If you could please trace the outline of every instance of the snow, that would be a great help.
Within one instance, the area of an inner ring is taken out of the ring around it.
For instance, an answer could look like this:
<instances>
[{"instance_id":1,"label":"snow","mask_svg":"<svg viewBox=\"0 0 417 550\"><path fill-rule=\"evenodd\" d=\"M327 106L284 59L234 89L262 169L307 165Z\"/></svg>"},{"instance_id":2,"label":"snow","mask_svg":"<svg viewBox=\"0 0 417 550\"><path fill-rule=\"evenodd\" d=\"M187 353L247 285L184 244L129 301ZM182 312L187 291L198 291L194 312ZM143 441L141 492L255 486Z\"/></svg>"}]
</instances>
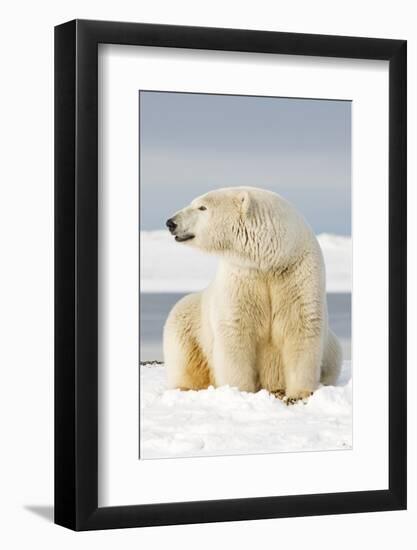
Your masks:
<instances>
[{"instance_id":1,"label":"snow","mask_svg":"<svg viewBox=\"0 0 417 550\"><path fill-rule=\"evenodd\" d=\"M141 365L141 457L146 459L157 458L211 456L348 449L352 447L352 390L350 361L345 361L337 386L320 387L307 401L289 405L264 390L255 393L241 392L234 388L226 386L198 391L167 390L165 382L165 367L161 365Z\"/></svg>"},{"instance_id":2,"label":"snow","mask_svg":"<svg viewBox=\"0 0 417 550\"><path fill-rule=\"evenodd\" d=\"M218 259L188 246L178 244L166 230L158 231L140 231L141 277L141 292L155 293L164 292L189 292L201 290L207 286L214 276ZM351 292L351 260L352 254L350 237L327 234L320 234L318 238L325 259L327 280L326 288L328 292Z\"/></svg>"}]
</instances>

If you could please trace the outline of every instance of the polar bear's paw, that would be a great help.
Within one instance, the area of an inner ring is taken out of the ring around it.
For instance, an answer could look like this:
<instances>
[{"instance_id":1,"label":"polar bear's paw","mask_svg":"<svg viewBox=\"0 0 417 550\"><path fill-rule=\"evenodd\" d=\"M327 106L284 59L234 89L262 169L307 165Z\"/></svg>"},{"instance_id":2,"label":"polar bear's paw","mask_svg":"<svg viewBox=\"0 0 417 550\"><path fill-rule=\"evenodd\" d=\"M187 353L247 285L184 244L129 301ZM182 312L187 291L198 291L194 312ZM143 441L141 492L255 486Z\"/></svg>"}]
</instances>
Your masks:
<instances>
[{"instance_id":1,"label":"polar bear's paw","mask_svg":"<svg viewBox=\"0 0 417 550\"><path fill-rule=\"evenodd\" d=\"M287 393L283 399L283 400L287 405L294 404L300 401L301 401L305 404L307 403L307 399L312 395L313 395L313 392L309 390L300 390L296 392L292 392L289 394Z\"/></svg>"},{"instance_id":2,"label":"polar bear's paw","mask_svg":"<svg viewBox=\"0 0 417 550\"><path fill-rule=\"evenodd\" d=\"M285 398L285 389L280 388L280 389L272 391L270 393L280 400L284 400Z\"/></svg>"}]
</instances>

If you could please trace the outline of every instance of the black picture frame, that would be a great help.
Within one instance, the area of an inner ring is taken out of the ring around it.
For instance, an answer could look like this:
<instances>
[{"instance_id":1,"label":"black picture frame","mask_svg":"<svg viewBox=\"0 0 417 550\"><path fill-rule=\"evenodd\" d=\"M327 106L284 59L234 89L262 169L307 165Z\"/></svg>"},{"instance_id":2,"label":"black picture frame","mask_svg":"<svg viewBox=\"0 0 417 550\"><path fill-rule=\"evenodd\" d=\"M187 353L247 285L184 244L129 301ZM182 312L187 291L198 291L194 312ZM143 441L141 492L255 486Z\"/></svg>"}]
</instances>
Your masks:
<instances>
[{"instance_id":1,"label":"black picture frame","mask_svg":"<svg viewBox=\"0 0 417 550\"><path fill-rule=\"evenodd\" d=\"M406 509L406 40L396 40L227 29L79 20L74 20L55 27L55 523L76 530L86 530L287 517ZM389 488L385 490L254 498L109 507L98 507L98 313L98 55L98 45L103 43L328 57L385 60L389 62L389 472Z\"/></svg>"}]
</instances>

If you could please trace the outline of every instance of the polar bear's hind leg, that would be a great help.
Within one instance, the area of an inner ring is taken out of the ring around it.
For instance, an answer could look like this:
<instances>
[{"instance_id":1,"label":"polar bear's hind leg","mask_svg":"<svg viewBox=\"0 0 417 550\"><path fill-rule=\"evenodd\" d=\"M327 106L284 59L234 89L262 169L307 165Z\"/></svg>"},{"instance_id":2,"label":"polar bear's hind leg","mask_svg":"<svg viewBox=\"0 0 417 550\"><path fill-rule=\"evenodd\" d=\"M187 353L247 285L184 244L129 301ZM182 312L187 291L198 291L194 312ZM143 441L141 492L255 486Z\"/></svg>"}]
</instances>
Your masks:
<instances>
[{"instance_id":1,"label":"polar bear's hind leg","mask_svg":"<svg viewBox=\"0 0 417 550\"><path fill-rule=\"evenodd\" d=\"M200 310L201 294L192 294L186 296L179 301L170 312L164 328L163 344L164 352L164 361L167 368L167 383L169 389L194 390L205 389L213 382L207 361L196 339L197 330L200 320L196 317Z\"/></svg>"},{"instance_id":2,"label":"polar bear's hind leg","mask_svg":"<svg viewBox=\"0 0 417 550\"><path fill-rule=\"evenodd\" d=\"M340 374L342 362L342 351L340 343L334 333L329 329L326 343L324 349L321 370L321 375L320 380L323 385L334 385L337 381Z\"/></svg>"}]
</instances>

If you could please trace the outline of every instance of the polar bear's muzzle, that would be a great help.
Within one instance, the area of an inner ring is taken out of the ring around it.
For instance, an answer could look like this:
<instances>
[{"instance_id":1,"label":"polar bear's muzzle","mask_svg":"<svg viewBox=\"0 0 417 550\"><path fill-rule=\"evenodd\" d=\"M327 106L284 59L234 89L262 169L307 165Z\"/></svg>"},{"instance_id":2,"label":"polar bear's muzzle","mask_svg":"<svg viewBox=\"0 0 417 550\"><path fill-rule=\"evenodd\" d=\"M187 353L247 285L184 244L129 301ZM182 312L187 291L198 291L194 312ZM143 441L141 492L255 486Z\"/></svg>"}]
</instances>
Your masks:
<instances>
[{"instance_id":1,"label":"polar bear's muzzle","mask_svg":"<svg viewBox=\"0 0 417 550\"><path fill-rule=\"evenodd\" d=\"M187 234L183 235L179 235L175 236L175 240L178 242L184 242L189 240L194 239L195 236L190 234Z\"/></svg>"},{"instance_id":2,"label":"polar bear's muzzle","mask_svg":"<svg viewBox=\"0 0 417 550\"><path fill-rule=\"evenodd\" d=\"M178 234L178 226L176 222L175 223L174 218L171 218L166 221L166 225L168 228L171 234L175 236L175 240L178 242L184 242L192 239L195 237L193 234L187 233L182 233Z\"/></svg>"}]
</instances>

